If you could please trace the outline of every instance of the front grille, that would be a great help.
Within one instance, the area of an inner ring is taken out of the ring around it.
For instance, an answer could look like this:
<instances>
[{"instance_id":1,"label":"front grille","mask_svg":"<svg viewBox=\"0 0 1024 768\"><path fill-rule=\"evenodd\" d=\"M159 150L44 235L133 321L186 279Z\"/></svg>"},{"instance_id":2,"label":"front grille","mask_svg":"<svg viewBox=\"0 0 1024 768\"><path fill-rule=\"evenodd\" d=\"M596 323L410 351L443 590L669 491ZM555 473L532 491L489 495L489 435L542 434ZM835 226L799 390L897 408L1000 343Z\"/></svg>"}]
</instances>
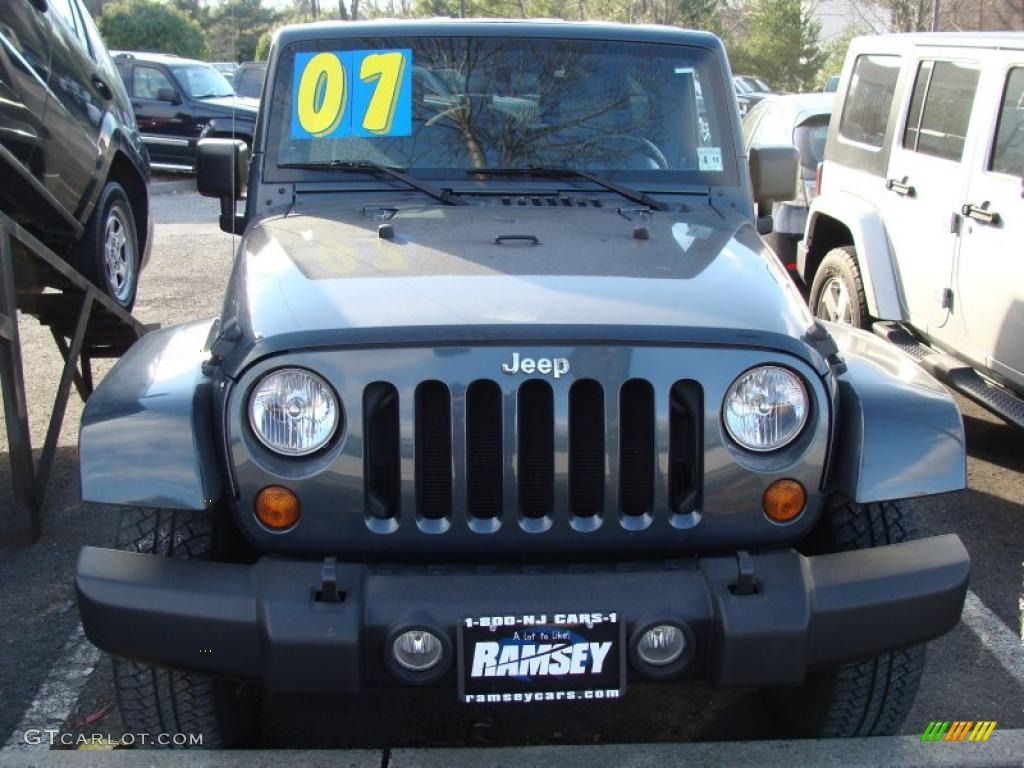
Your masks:
<instances>
[{"instance_id":1,"label":"front grille","mask_svg":"<svg viewBox=\"0 0 1024 768\"><path fill-rule=\"evenodd\" d=\"M631 379L611 390L592 379L556 382L536 378L505 389L493 380L477 380L464 387L451 387L439 380L422 381L413 389L400 391L388 383L376 382L363 389L364 481L368 526L377 533L389 533L414 521L423 532L443 533L460 524L480 533L493 533L513 524L536 534L550 529L562 516L577 530L590 532L612 521L631 531L645 530L660 515L676 520L699 509L702 468L702 388L695 381L681 380L660 391L645 379Z\"/></svg>"}]
</instances>

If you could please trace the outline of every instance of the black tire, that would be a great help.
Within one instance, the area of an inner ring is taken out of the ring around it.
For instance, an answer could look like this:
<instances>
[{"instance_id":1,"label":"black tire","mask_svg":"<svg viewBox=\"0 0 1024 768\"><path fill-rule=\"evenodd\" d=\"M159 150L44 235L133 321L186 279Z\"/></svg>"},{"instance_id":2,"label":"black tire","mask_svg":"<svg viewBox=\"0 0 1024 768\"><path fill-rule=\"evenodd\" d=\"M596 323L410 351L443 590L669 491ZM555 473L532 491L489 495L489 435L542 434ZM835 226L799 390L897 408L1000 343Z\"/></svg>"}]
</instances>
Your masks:
<instances>
[{"instance_id":1,"label":"black tire","mask_svg":"<svg viewBox=\"0 0 1024 768\"><path fill-rule=\"evenodd\" d=\"M816 270L810 292L809 306L816 317L865 329L869 328L871 321L869 314L856 251L853 246L840 246L829 251ZM844 290L848 298L842 318L834 315L838 314L829 309L840 309L829 303L829 297Z\"/></svg>"},{"instance_id":2,"label":"black tire","mask_svg":"<svg viewBox=\"0 0 1024 768\"><path fill-rule=\"evenodd\" d=\"M261 690L253 685L213 679L202 675L165 668L114 656L112 660L117 701L127 733L150 735L144 745L136 734L136 746L163 748L189 746L209 749L244 746L254 741L258 726L261 703ZM130 508L121 512L116 545L119 549L167 557L204 560L227 548L226 536L215 523L223 517L215 513L138 509ZM202 736L201 744L158 744L159 734Z\"/></svg>"},{"instance_id":3,"label":"black tire","mask_svg":"<svg viewBox=\"0 0 1024 768\"><path fill-rule=\"evenodd\" d=\"M891 735L898 732L913 704L924 668L926 645L922 644L857 663L845 664L834 669L811 672L801 687L764 690L762 694L780 724L795 735L832 738ZM862 549L905 541L917 537L909 502L897 501L862 505L836 498L830 501L812 543L815 552L830 552Z\"/></svg>"},{"instance_id":4,"label":"black tire","mask_svg":"<svg viewBox=\"0 0 1024 768\"><path fill-rule=\"evenodd\" d=\"M137 291L140 267L140 243L131 203L123 187L116 182L111 181L106 184L102 191L80 241L75 245L74 266L85 276L124 309L129 310L133 307ZM118 249L113 241L110 246L119 252L114 261L119 266L108 269L107 258L107 245L110 238L117 238L119 233L125 240Z\"/></svg>"}]
</instances>

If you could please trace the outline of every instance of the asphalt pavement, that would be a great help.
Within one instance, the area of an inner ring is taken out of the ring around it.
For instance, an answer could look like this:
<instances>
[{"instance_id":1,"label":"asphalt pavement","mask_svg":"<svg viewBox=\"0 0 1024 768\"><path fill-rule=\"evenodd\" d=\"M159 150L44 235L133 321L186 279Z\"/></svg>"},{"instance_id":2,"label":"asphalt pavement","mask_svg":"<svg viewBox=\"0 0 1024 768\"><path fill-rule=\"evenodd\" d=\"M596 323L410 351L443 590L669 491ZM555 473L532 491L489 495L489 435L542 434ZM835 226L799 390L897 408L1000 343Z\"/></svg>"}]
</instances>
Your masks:
<instances>
[{"instance_id":1,"label":"asphalt pavement","mask_svg":"<svg viewBox=\"0 0 1024 768\"><path fill-rule=\"evenodd\" d=\"M542 762L620 764L623 751L592 751L599 745L647 742L698 744L719 741L753 741L776 738L779 730L756 692L745 690L715 691L700 685L634 685L622 701L591 705L582 713L576 705L554 704L527 709L494 710L453 704L451 692L381 692L356 701L271 697L264 707L261 747L370 750L394 764L448 764L440 751L431 758L396 760L406 748L441 748L588 745L588 751L491 753L496 763L530 765ZM959 398L968 434L970 487L966 491L920 500L918 520L922 535L958 532L972 555L971 592L961 625L931 646L920 694L902 733L918 738L931 720L998 720L991 745L972 745L972 757L994 764L1022 764L1024 752L1007 732L1024 727L1024 562L1024 454L1021 434L966 400ZM80 504L75 441L83 404L71 398L43 516L43 537L35 546L19 548L0 544L0 765L14 759L10 747L23 745L25 729L55 727L65 734L103 734L115 740L124 732L116 708L109 663L81 638L72 584L74 557L82 544L107 545L112 540L116 509ZM218 202L199 198L184 178L158 182L153 191L156 239L151 263L144 273L134 314L143 322L168 325L218 313L237 240L217 229ZM47 331L30 318L22 318L21 327L34 444L41 446L62 361ZM0 423L0 500L10 495L5 434ZM886 751L872 764L887 764ZM751 751L750 761L768 762ZM98 365L97 378L110 366Z\"/></svg>"}]
</instances>

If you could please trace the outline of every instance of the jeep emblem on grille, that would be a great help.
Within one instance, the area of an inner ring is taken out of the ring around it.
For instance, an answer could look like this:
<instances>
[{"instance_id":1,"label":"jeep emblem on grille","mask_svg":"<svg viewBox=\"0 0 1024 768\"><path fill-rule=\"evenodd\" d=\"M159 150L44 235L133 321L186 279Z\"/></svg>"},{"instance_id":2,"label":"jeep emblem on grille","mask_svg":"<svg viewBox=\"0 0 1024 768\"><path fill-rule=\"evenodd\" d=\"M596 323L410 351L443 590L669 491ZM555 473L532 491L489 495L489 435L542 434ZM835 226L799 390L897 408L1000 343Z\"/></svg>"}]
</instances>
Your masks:
<instances>
[{"instance_id":1,"label":"jeep emblem on grille","mask_svg":"<svg viewBox=\"0 0 1024 768\"><path fill-rule=\"evenodd\" d=\"M551 358L538 358L520 357L520 353L514 351L511 363L503 363L501 367L502 371L507 374L515 374L520 372L527 374L539 373L545 375L552 375L556 379L567 373L570 368L569 360L563 357Z\"/></svg>"}]
</instances>

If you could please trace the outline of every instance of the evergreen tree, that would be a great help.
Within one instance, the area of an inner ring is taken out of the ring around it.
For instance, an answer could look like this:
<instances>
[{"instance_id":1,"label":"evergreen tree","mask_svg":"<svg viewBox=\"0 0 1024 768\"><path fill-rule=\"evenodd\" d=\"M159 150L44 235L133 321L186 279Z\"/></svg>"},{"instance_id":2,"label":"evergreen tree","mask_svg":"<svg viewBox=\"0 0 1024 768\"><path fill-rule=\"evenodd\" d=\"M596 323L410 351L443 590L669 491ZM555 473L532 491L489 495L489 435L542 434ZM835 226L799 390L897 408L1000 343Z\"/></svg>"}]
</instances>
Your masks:
<instances>
[{"instance_id":1,"label":"evergreen tree","mask_svg":"<svg viewBox=\"0 0 1024 768\"><path fill-rule=\"evenodd\" d=\"M828 51L820 45L820 24L813 19L807 6L800 0L754 0L749 12L746 32L733 41L729 51L734 72L756 75L768 81L775 89L783 91L807 91L815 88L820 70L828 57Z\"/></svg>"}]
</instances>

